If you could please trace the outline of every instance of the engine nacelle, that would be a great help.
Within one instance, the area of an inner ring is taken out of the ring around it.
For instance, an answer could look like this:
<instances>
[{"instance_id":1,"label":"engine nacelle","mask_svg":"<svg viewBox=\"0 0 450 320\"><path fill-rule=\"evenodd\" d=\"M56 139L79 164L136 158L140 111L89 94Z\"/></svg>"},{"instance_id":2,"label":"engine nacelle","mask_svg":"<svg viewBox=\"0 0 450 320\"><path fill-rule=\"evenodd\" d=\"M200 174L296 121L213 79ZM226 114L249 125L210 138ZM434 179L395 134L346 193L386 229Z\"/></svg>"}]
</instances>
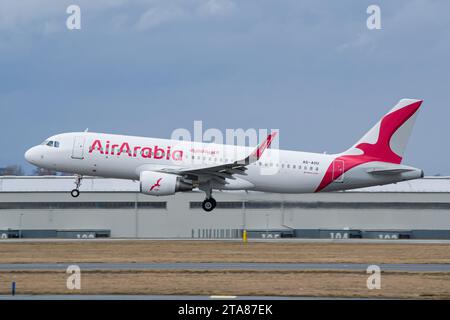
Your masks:
<instances>
[{"instance_id":1,"label":"engine nacelle","mask_svg":"<svg viewBox=\"0 0 450 320\"><path fill-rule=\"evenodd\" d=\"M162 173L151 171L143 171L140 175L140 191L145 194L159 196L172 195L180 191L191 191L193 188L192 183L189 183L182 180L182 177L172 174Z\"/></svg>"}]
</instances>

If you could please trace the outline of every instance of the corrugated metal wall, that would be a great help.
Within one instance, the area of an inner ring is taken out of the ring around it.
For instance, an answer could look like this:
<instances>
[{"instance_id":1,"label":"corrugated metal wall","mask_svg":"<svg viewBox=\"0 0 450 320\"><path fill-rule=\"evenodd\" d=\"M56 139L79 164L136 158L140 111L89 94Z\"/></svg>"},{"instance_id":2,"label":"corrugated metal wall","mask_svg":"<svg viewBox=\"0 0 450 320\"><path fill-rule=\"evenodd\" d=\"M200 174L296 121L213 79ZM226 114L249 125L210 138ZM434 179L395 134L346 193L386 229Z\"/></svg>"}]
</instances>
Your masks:
<instances>
[{"instance_id":1,"label":"corrugated metal wall","mask_svg":"<svg viewBox=\"0 0 450 320\"><path fill-rule=\"evenodd\" d=\"M83 192L78 199L72 198L68 192L0 192L0 230L111 230L111 237L144 238L179 237L186 238L212 238L233 237L243 229L264 231L271 230L285 230L326 229L330 236L330 230L450 230L450 194L442 192L415 193L397 192L384 193L368 192L356 192L292 195L236 192L216 192L215 197L221 204L211 213L204 212L198 205L205 196L199 192L183 193L172 196L155 198L131 192Z\"/></svg>"}]
</instances>

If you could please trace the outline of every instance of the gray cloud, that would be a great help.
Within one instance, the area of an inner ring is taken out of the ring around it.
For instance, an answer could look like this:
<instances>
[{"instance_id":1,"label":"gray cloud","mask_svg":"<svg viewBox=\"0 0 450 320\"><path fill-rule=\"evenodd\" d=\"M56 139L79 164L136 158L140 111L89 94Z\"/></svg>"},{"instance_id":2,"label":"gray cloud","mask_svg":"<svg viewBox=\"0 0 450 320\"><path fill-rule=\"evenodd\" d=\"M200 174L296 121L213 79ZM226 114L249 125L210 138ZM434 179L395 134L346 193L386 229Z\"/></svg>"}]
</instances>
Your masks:
<instances>
[{"instance_id":1,"label":"gray cloud","mask_svg":"<svg viewBox=\"0 0 450 320\"><path fill-rule=\"evenodd\" d=\"M66 7L74 1L17 1L9 0L0 2L0 112L6 120L0 129L1 141L0 166L15 163L24 164L23 153L26 148L57 132L85 129L160 137L169 137L172 130L179 127L191 128L194 120L204 120L205 127L228 128L280 128L280 147L297 150L338 152L352 144L385 112L402 97L426 99L407 151L407 163L425 168L427 173L450 173L447 167L450 150L442 147L444 137L448 136L447 122L450 115L447 99L449 79L450 22L446 17L450 4L443 1L378 1L382 11L382 30L370 31L366 28L366 8L372 1L291 1L257 0L247 1L153 0L117 1L113 0L77 1L82 10L82 31L68 31L65 27Z\"/></svg>"}]
</instances>

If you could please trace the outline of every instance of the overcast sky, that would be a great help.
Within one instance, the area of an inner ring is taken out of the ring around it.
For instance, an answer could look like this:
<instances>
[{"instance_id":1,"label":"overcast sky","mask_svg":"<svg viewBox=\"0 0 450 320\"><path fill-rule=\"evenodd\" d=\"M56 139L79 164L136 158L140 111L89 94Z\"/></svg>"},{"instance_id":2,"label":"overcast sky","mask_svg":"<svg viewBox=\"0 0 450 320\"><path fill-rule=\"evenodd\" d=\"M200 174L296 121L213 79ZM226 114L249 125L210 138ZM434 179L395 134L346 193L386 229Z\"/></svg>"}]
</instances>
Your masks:
<instances>
[{"instance_id":1,"label":"overcast sky","mask_svg":"<svg viewBox=\"0 0 450 320\"><path fill-rule=\"evenodd\" d=\"M52 0L1 0L0 5L0 147L0 167L12 164L22 164L28 173L33 169L22 158L26 149L57 133L81 130L169 138L175 128L192 129L194 120L202 120L204 128L278 128L280 132L280 148L330 153L343 151L354 143L386 112L402 98L424 99L403 163L425 169L426 174L450 174L450 103L450 34L450 1L417 0L391 1L177 0ZM381 7L381 30L368 30L366 7L375 3ZM81 7L81 30L68 30L66 9L72 3Z\"/></svg>"}]
</instances>

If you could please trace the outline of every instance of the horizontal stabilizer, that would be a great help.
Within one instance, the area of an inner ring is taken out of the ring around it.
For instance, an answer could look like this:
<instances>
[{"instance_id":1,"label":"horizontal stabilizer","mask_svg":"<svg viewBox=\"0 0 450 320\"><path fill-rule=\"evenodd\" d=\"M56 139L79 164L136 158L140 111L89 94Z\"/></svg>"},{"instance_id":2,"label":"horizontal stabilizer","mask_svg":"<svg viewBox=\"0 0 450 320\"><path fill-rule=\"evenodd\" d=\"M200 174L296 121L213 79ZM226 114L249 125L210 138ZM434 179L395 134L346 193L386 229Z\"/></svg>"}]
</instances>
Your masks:
<instances>
[{"instance_id":1,"label":"horizontal stabilizer","mask_svg":"<svg viewBox=\"0 0 450 320\"><path fill-rule=\"evenodd\" d=\"M368 173L376 175L391 175L400 174L406 172L414 171L414 169L404 168L373 168L367 170Z\"/></svg>"}]
</instances>

